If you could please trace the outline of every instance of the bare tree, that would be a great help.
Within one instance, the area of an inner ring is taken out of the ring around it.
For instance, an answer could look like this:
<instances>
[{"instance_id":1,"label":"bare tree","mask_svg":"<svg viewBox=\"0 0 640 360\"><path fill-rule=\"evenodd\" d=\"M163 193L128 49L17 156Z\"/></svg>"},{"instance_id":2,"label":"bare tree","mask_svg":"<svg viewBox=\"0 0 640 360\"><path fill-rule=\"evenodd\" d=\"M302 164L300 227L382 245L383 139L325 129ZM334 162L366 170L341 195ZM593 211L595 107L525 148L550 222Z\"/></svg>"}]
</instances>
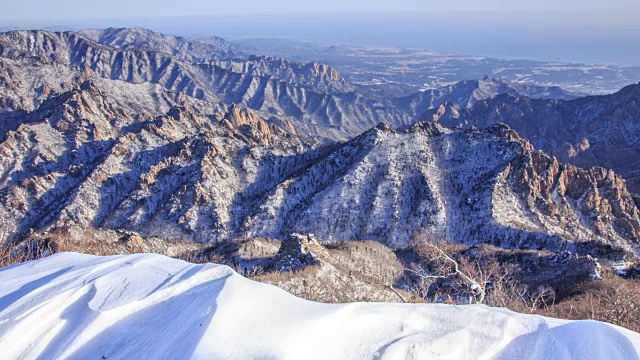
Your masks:
<instances>
[{"instance_id":1,"label":"bare tree","mask_svg":"<svg viewBox=\"0 0 640 360\"><path fill-rule=\"evenodd\" d=\"M492 256L486 256L474 258L459 255L466 246L452 243L446 240L436 241L432 236L423 234L414 238L414 248L422 262L407 271L414 275L414 293L423 298L430 298L438 301L444 298L447 302L455 302L455 298L466 298L469 303L481 303L499 306L517 305L521 307L526 302L524 290L518 287L511 278L513 267L502 265ZM450 299L453 294L454 299Z\"/></svg>"}]
</instances>

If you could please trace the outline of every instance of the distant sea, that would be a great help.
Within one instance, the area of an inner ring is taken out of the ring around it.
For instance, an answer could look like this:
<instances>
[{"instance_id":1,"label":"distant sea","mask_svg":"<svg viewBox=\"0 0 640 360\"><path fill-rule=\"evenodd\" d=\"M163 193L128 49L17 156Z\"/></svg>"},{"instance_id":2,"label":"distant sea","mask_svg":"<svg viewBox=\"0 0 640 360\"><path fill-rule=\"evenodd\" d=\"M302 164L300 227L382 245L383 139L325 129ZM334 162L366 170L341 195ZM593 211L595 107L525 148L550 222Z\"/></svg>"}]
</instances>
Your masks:
<instances>
[{"instance_id":1,"label":"distant sea","mask_svg":"<svg viewBox=\"0 0 640 360\"><path fill-rule=\"evenodd\" d=\"M640 14L574 13L463 13L454 13L322 14L262 14L250 15L230 14L222 15L112 19L80 19L52 22L32 20L4 26L70 28L74 29L131 26L145 27L158 31L192 37L220 36L231 40L245 38L283 38L307 41L382 46L402 46L442 52L521 59L579 62L593 64L611 64L631 66L640 66L640 23L636 19Z\"/></svg>"}]
</instances>

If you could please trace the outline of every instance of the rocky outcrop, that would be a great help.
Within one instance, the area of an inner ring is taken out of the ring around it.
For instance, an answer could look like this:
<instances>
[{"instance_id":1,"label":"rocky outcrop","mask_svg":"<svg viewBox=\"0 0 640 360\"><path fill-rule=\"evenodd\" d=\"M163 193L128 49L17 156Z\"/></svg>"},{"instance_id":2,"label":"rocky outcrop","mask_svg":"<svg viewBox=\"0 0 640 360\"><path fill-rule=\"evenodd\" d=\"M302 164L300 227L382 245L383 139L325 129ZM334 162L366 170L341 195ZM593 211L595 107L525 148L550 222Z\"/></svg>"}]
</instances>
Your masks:
<instances>
[{"instance_id":1,"label":"rocky outcrop","mask_svg":"<svg viewBox=\"0 0 640 360\"><path fill-rule=\"evenodd\" d=\"M579 211L578 215L588 219L594 232L601 235L612 229L626 237L635 238L640 232L640 224L637 220L639 213L627 190L623 179L612 171L601 168L595 168L587 170L578 168L571 165L562 165L554 158L549 157L539 152L532 152L526 162L515 165L510 171L510 179L512 188L517 192L530 204L534 204L539 211L548 216L564 219L570 215L563 211L566 202L573 202ZM511 171L521 172L513 175Z\"/></svg>"},{"instance_id":2,"label":"rocky outcrop","mask_svg":"<svg viewBox=\"0 0 640 360\"><path fill-rule=\"evenodd\" d=\"M232 104L227 112L224 116L221 122L221 126L225 127L231 130L238 130L252 140L268 146L273 139L282 136L296 136L297 133L294 127L290 122L273 117L267 120L263 120L256 113L249 109L244 109L236 104Z\"/></svg>"},{"instance_id":3,"label":"rocky outcrop","mask_svg":"<svg viewBox=\"0 0 640 360\"><path fill-rule=\"evenodd\" d=\"M295 234L291 234L282 241L279 251L271 261L271 268L280 271L292 271L304 268L305 267L319 263L317 256L314 252L326 252L322 246L313 234L305 235Z\"/></svg>"}]
</instances>

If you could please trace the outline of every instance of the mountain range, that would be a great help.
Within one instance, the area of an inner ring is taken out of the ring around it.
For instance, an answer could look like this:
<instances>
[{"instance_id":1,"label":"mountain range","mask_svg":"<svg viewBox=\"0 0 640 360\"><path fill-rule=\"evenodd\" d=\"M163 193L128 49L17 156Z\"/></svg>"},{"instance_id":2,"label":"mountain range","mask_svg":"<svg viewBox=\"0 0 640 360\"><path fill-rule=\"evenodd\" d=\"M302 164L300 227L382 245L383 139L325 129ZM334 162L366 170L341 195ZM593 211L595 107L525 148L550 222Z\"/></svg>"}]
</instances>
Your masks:
<instances>
[{"instance_id":1,"label":"mountain range","mask_svg":"<svg viewBox=\"0 0 640 360\"><path fill-rule=\"evenodd\" d=\"M569 65L436 55L409 50L340 46L300 49L301 54L331 54L336 68L319 61L302 62L257 51L251 40L237 44L218 37L191 39L138 28L111 28L76 31L19 30L0 33L0 335L0 345L9 357L118 359L123 357L214 358L514 358L524 355L543 358L633 358L639 347L640 229L640 82L606 95L586 96L577 83L586 78L601 79L584 87L597 90L624 81L629 73L614 67L561 67ZM548 76L575 84L569 91L543 79ZM462 77L484 69L491 75ZM608 322L559 320L547 316Z\"/></svg>"},{"instance_id":2,"label":"mountain range","mask_svg":"<svg viewBox=\"0 0 640 360\"><path fill-rule=\"evenodd\" d=\"M463 108L473 107L479 101L490 99L505 94L536 99L546 99L571 100L579 97L556 86L540 86L511 82L502 78L493 78L486 76L479 80L464 80L452 85L445 86L440 88L427 90L393 100L395 106L418 118L427 111L446 103L454 103Z\"/></svg>"},{"instance_id":3,"label":"mountain range","mask_svg":"<svg viewBox=\"0 0 640 360\"><path fill-rule=\"evenodd\" d=\"M559 159L559 161L585 167L598 166L613 169L625 179L630 190L636 199L640 199L640 124L640 84L630 85L611 95L585 97L569 101L536 99L506 94L479 101L472 107L464 107L455 103L449 103L427 111L423 116L423 120L436 121L445 126L477 127L481 128L499 123L507 124L524 137L530 140L534 146Z\"/></svg>"},{"instance_id":4,"label":"mountain range","mask_svg":"<svg viewBox=\"0 0 640 360\"><path fill-rule=\"evenodd\" d=\"M634 117L633 86L608 97L582 98L558 88L524 85L487 77L399 98L362 93L330 66L248 54L246 49L219 39L191 40L138 29L110 29L75 32L19 31L0 33L0 214L11 239L20 239L36 231L75 225L136 232L143 236L210 242L260 236L281 238L291 233L313 233L327 243L357 239L375 240L392 247L406 247L418 233L468 244L488 243L508 248L565 250L601 255L609 247L639 256L640 214L624 180L630 176L633 163L616 154L625 167L601 158L603 168L549 156L537 148L558 155L546 145L562 134L575 133L570 126L596 132L599 124L583 125L594 118L613 129L621 120L631 125ZM516 104L532 103L556 117L543 118L557 126L543 139L499 115L484 124L479 108L495 114L524 113ZM589 147L596 149L618 138L589 138ZM478 128L453 129L469 113L463 125L477 124ZM424 112L423 121L414 122Z\"/></svg>"},{"instance_id":5,"label":"mountain range","mask_svg":"<svg viewBox=\"0 0 640 360\"><path fill-rule=\"evenodd\" d=\"M394 127L411 124L422 113L447 101L455 101L469 106L477 101L505 93L544 98L572 99L572 94L554 87L515 84L499 78L486 78L480 81L466 81L437 90L420 92L404 98L372 96L359 92L358 87L348 83L334 68L315 62L305 64L279 58L249 55L244 48L217 38L194 40L160 34L144 29L107 29L57 33L42 31L13 31L0 35L0 80L6 83L0 96L0 106L9 109L35 110L50 92L63 92L71 89L71 84L91 79L105 88L114 88L111 97L133 98L132 107L146 106L145 111L157 116L167 110L166 106L158 108L158 103L164 105L173 103L169 99L180 94L209 105L213 103L242 104L256 111L264 118L274 117L292 122L300 134L324 140L347 140L384 121ZM162 100L139 100L144 96ZM206 113L216 112L207 108Z\"/></svg>"},{"instance_id":6,"label":"mountain range","mask_svg":"<svg viewBox=\"0 0 640 360\"><path fill-rule=\"evenodd\" d=\"M87 36L74 32L54 33L39 31L15 31L0 35L0 45L3 73L0 77L7 79L13 92L3 95L5 107L32 110L38 107L41 92L70 90L70 84L81 79L95 78L160 88L171 93L178 93L209 103L240 103L258 111L266 118L274 116L295 122L296 127L309 136L334 139L345 139L384 120L399 124L407 124L411 121L404 113L351 91L339 74L327 66L318 63L302 64L285 60L253 56L237 59L231 56L224 47L205 42L187 40L139 30L124 31L112 30L86 32ZM131 41L131 37L143 37L140 42L147 45L136 47L137 42ZM173 45L187 47L183 52L174 49ZM203 54L210 54L208 59L199 58ZM156 96L152 88L148 96Z\"/></svg>"},{"instance_id":7,"label":"mountain range","mask_svg":"<svg viewBox=\"0 0 640 360\"><path fill-rule=\"evenodd\" d=\"M340 71L345 78L363 93L393 97L402 97L410 95L420 90L431 90L454 84L463 79L480 79L484 76L499 77L520 84L540 85L547 87L558 86L575 94L590 95L600 95L612 93L627 85L640 80L640 67L615 65L574 63L563 61L539 61L530 59L483 56L479 54L441 52L425 49L396 46L373 46L338 43L322 43L310 41L301 41L285 38L251 38L236 40L253 53L282 57L302 62L317 61L328 64ZM432 34L422 36L440 37Z\"/></svg>"}]
</instances>

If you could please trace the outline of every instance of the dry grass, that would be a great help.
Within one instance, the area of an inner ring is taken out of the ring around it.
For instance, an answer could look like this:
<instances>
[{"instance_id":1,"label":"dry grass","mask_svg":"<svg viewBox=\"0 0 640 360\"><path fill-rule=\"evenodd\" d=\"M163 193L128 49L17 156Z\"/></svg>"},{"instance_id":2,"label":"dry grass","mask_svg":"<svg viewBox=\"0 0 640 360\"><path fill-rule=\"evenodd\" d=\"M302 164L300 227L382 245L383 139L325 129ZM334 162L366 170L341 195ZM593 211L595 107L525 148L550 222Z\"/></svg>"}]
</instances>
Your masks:
<instances>
[{"instance_id":1,"label":"dry grass","mask_svg":"<svg viewBox=\"0 0 640 360\"><path fill-rule=\"evenodd\" d=\"M219 264L226 264L226 259L223 255L210 251L192 250L183 253L176 257L177 258L191 263L198 264L210 263Z\"/></svg>"},{"instance_id":2,"label":"dry grass","mask_svg":"<svg viewBox=\"0 0 640 360\"><path fill-rule=\"evenodd\" d=\"M640 279L623 279L609 271L602 274L603 279L586 285L581 293L552 306L536 311L541 315L574 320L581 320L585 319L603 321L618 325L640 333Z\"/></svg>"},{"instance_id":3,"label":"dry grass","mask_svg":"<svg viewBox=\"0 0 640 360\"><path fill-rule=\"evenodd\" d=\"M272 283L277 283L289 280L292 278L310 278L315 277L317 273L321 267L320 264L313 264L294 270L282 272L281 271L261 272L258 278L262 281Z\"/></svg>"},{"instance_id":4,"label":"dry grass","mask_svg":"<svg viewBox=\"0 0 640 360\"><path fill-rule=\"evenodd\" d=\"M84 228L79 232L75 229L58 229L51 232L40 234L32 234L28 239L15 243L3 241L0 228L0 268L42 258L60 252L74 252L100 256L121 255L139 253L155 253L178 258L195 263L214 262L221 263L225 260L212 255L207 256L202 250L206 245L182 240L164 240L156 238L143 239L135 234L123 234L112 231L89 228Z\"/></svg>"},{"instance_id":5,"label":"dry grass","mask_svg":"<svg viewBox=\"0 0 640 360\"><path fill-rule=\"evenodd\" d=\"M611 323L640 333L640 279L624 279L610 271L602 271L602 279L583 284L573 295L563 299L557 299L554 289L549 286L542 285L535 289L528 289L518 284L510 275L511 269L502 265L489 255L481 260L460 256L463 246L445 241L437 241L423 237L420 242L413 244L422 261L408 271L414 275L414 295L429 302L441 302L463 304L472 299L490 306L508 308L514 311L573 320L596 320ZM469 289L471 283L479 284L486 292L485 298L474 298Z\"/></svg>"},{"instance_id":6,"label":"dry grass","mask_svg":"<svg viewBox=\"0 0 640 360\"><path fill-rule=\"evenodd\" d=\"M3 243L0 247L0 268L15 265L20 263L39 259L50 255L57 252L57 247L53 244L49 243L29 241L21 246L15 246L11 243Z\"/></svg>"}]
</instances>

